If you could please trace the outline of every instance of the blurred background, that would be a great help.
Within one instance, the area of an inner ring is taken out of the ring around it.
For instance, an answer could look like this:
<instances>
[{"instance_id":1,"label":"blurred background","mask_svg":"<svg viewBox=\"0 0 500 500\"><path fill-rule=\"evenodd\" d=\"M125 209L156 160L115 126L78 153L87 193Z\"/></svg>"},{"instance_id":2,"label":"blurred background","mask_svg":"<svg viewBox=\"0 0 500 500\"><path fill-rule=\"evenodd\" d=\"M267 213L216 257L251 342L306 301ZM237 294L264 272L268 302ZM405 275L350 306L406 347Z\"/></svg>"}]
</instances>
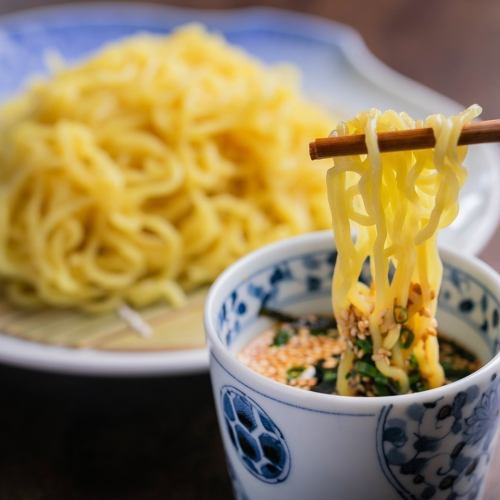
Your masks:
<instances>
[{"instance_id":1,"label":"blurred background","mask_svg":"<svg viewBox=\"0 0 500 500\"><path fill-rule=\"evenodd\" d=\"M478 102L483 106L485 119L500 116L500 72L497 65L500 42L500 3L496 0L436 0L424 3L416 0L262 0L258 2L239 0L186 0L177 2L165 1L147 2L185 7L217 9L245 7L256 5L290 9L305 13L321 16L348 24L360 32L372 52L383 61L395 69L464 104ZM0 14L28 8L61 3L79 3L73 2L22 0L0 0Z\"/></svg>"},{"instance_id":2,"label":"blurred background","mask_svg":"<svg viewBox=\"0 0 500 500\"><path fill-rule=\"evenodd\" d=\"M232 498L216 423L208 375L201 375L171 379L131 379L115 380L56 376L0 366L0 500L43 499L217 499ZM429 2L414 0L261 0L257 5L289 9L346 23L359 31L371 51L384 62L396 70L465 105L476 102L483 105L483 118L500 118L500 72L498 64L500 41L500 2L496 0L436 0ZM154 2L185 7L216 9L247 7L257 4L242 0L186 0L177 2ZM0 0L0 16L24 9L60 3L30 0ZM480 255L500 271L500 236L497 229L495 237ZM499 499L500 484L494 484L496 474L490 474L489 500ZM497 451L496 470L500 466Z\"/></svg>"}]
</instances>

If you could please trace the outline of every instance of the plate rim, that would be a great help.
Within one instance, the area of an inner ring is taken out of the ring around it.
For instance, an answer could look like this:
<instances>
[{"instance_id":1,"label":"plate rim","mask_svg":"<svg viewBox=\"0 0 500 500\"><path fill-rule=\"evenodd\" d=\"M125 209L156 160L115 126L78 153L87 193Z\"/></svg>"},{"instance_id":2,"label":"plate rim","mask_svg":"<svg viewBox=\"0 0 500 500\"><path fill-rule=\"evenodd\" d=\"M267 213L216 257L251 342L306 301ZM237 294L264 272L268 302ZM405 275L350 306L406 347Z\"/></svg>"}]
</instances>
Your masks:
<instances>
[{"instance_id":1,"label":"plate rim","mask_svg":"<svg viewBox=\"0 0 500 500\"><path fill-rule=\"evenodd\" d=\"M24 29L29 28L30 18L37 23L48 21L42 17L52 18L54 23L58 16L71 15L78 25L78 12L88 14L112 10L122 15L139 13L143 16L158 14L174 16L176 22L188 22L187 17L202 23L213 21L231 26L238 20L238 30L243 30L263 19L278 31L284 33L298 31L291 28L298 28L304 37L322 42L337 47L351 66L363 79L378 87L384 88L387 92L417 105L423 100L437 108L454 112L464 108L459 103L419 82L400 73L376 57L367 46L359 32L347 25L330 19L280 8L259 6L209 10L149 3L129 2L84 2L76 4L60 4L29 8L0 16L0 30L12 30L19 26ZM78 349L40 344L0 333L0 362L25 368L74 375L123 377L128 376L171 376L198 373L208 371L208 348L142 353L111 352L86 349ZM469 238L463 252L475 254L482 250L494 233L500 218L500 197L493 197L488 200L487 217L483 217L474 238ZM500 157L500 148L495 145L483 145L483 153L488 160L489 173L494 184L500 185L500 170L493 167ZM28 349L22 349L22 343L30 344ZM91 358L85 355L92 351Z\"/></svg>"}]
</instances>

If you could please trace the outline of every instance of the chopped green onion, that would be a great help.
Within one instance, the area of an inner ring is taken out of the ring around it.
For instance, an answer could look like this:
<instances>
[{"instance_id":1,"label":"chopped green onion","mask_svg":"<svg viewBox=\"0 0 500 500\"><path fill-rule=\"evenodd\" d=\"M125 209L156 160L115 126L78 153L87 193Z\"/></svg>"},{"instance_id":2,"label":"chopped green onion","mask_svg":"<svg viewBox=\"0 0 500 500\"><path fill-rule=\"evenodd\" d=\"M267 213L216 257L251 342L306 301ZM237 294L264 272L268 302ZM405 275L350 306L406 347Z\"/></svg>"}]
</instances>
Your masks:
<instances>
[{"instance_id":1,"label":"chopped green onion","mask_svg":"<svg viewBox=\"0 0 500 500\"><path fill-rule=\"evenodd\" d=\"M372 342L370 338L365 339L361 339L357 338L355 342L355 345L366 354L371 354L373 350Z\"/></svg>"},{"instance_id":2,"label":"chopped green onion","mask_svg":"<svg viewBox=\"0 0 500 500\"><path fill-rule=\"evenodd\" d=\"M419 392L428 389L428 384L426 380L422 376L419 370L417 358L412 354L409 359L409 366L410 370L408 375L410 387L413 392Z\"/></svg>"},{"instance_id":3,"label":"chopped green onion","mask_svg":"<svg viewBox=\"0 0 500 500\"><path fill-rule=\"evenodd\" d=\"M427 381L422 378L419 379L419 380L414 383L411 387L414 392L419 392L429 389Z\"/></svg>"},{"instance_id":4,"label":"chopped green onion","mask_svg":"<svg viewBox=\"0 0 500 500\"><path fill-rule=\"evenodd\" d=\"M394 305L393 311L394 319L396 323L401 324L405 323L408 319L408 312L407 308L404 307L399 305Z\"/></svg>"},{"instance_id":5,"label":"chopped green onion","mask_svg":"<svg viewBox=\"0 0 500 500\"><path fill-rule=\"evenodd\" d=\"M414 333L410 329L406 327L402 327L401 329L399 341L401 346L402 347L406 349L410 347L411 346L413 342L415 337Z\"/></svg>"},{"instance_id":6,"label":"chopped green onion","mask_svg":"<svg viewBox=\"0 0 500 500\"><path fill-rule=\"evenodd\" d=\"M333 368L323 368L324 360L319 360L315 366L316 376L318 383L310 389L314 392L317 392L331 394L335 393L336 384L337 376L337 367Z\"/></svg>"},{"instance_id":7,"label":"chopped green onion","mask_svg":"<svg viewBox=\"0 0 500 500\"><path fill-rule=\"evenodd\" d=\"M323 381L326 382L331 382L336 381L337 377L337 373L336 369L324 369L323 374Z\"/></svg>"},{"instance_id":8,"label":"chopped green onion","mask_svg":"<svg viewBox=\"0 0 500 500\"><path fill-rule=\"evenodd\" d=\"M311 328L310 330L310 334L313 336L326 336L328 333L329 332L325 329L317 328Z\"/></svg>"},{"instance_id":9,"label":"chopped green onion","mask_svg":"<svg viewBox=\"0 0 500 500\"><path fill-rule=\"evenodd\" d=\"M418 370L419 367L417 359L415 355L413 354L412 353L409 359L409 365L410 371Z\"/></svg>"},{"instance_id":10,"label":"chopped green onion","mask_svg":"<svg viewBox=\"0 0 500 500\"><path fill-rule=\"evenodd\" d=\"M271 346L275 346L277 347L285 345L288 343L292 335L291 334L288 330L278 330L275 334L273 341L271 345Z\"/></svg>"},{"instance_id":11,"label":"chopped green onion","mask_svg":"<svg viewBox=\"0 0 500 500\"><path fill-rule=\"evenodd\" d=\"M355 369L360 375L369 377L373 379L375 383L386 384L388 383L389 379L384 375L373 365L364 361L357 361L355 364Z\"/></svg>"},{"instance_id":12,"label":"chopped green onion","mask_svg":"<svg viewBox=\"0 0 500 500\"><path fill-rule=\"evenodd\" d=\"M441 361L441 365L444 371L446 372L448 370L453 369L453 366L451 362L449 361Z\"/></svg>"},{"instance_id":13,"label":"chopped green onion","mask_svg":"<svg viewBox=\"0 0 500 500\"><path fill-rule=\"evenodd\" d=\"M301 375L304 372L305 368L306 367L292 367L287 370L287 377L288 381L295 379Z\"/></svg>"},{"instance_id":14,"label":"chopped green onion","mask_svg":"<svg viewBox=\"0 0 500 500\"><path fill-rule=\"evenodd\" d=\"M387 396L400 394L399 384L391 379L390 378L387 384L374 383L374 392L376 396Z\"/></svg>"},{"instance_id":15,"label":"chopped green onion","mask_svg":"<svg viewBox=\"0 0 500 500\"><path fill-rule=\"evenodd\" d=\"M387 396L392 394L389 389L387 385L383 384L376 383L375 385L374 383L375 394L378 396Z\"/></svg>"}]
</instances>

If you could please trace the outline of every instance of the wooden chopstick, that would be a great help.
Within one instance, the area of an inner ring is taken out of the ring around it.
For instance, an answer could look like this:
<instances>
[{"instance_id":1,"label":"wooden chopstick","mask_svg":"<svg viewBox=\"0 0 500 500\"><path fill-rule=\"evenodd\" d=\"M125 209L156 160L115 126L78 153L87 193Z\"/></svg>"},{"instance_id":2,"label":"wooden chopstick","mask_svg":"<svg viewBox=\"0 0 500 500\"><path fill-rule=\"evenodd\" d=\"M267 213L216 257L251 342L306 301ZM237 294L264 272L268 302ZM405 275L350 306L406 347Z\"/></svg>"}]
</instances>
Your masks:
<instances>
[{"instance_id":1,"label":"wooden chopstick","mask_svg":"<svg viewBox=\"0 0 500 500\"><path fill-rule=\"evenodd\" d=\"M392 152L396 151L431 148L435 146L435 138L432 128L421 128L394 132L386 132L378 134L378 144L381 152ZM338 156L362 154L367 154L364 134L336 137L319 138L309 144L311 160ZM457 145L467 145L500 141L500 119L476 122L464 125Z\"/></svg>"}]
</instances>

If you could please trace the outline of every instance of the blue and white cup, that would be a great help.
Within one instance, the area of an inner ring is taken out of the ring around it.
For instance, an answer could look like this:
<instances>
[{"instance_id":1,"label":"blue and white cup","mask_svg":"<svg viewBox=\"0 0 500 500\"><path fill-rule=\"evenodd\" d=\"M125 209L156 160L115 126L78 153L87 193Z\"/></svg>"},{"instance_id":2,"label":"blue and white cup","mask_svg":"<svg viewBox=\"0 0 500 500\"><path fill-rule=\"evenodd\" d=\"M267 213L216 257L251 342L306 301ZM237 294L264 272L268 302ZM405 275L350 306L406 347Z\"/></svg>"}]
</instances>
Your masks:
<instances>
[{"instance_id":1,"label":"blue and white cup","mask_svg":"<svg viewBox=\"0 0 500 500\"><path fill-rule=\"evenodd\" d=\"M237 352L254 336L269 326L269 321L257 315L262 305L295 313L331 311L331 275L337 256L330 232L320 232L297 237L264 247L240 260L225 271L211 288L206 304L205 323L210 353L210 369L216 407L230 474L237 499L330 500L385 499L479 499L498 429L500 397L500 277L495 271L477 259L447 250L441 250L444 269L438 316L440 330L478 355L485 364L473 374L446 386L414 394L373 398L349 397L321 394L293 388L259 375L238 361Z\"/></svg>"}]
</instances>

